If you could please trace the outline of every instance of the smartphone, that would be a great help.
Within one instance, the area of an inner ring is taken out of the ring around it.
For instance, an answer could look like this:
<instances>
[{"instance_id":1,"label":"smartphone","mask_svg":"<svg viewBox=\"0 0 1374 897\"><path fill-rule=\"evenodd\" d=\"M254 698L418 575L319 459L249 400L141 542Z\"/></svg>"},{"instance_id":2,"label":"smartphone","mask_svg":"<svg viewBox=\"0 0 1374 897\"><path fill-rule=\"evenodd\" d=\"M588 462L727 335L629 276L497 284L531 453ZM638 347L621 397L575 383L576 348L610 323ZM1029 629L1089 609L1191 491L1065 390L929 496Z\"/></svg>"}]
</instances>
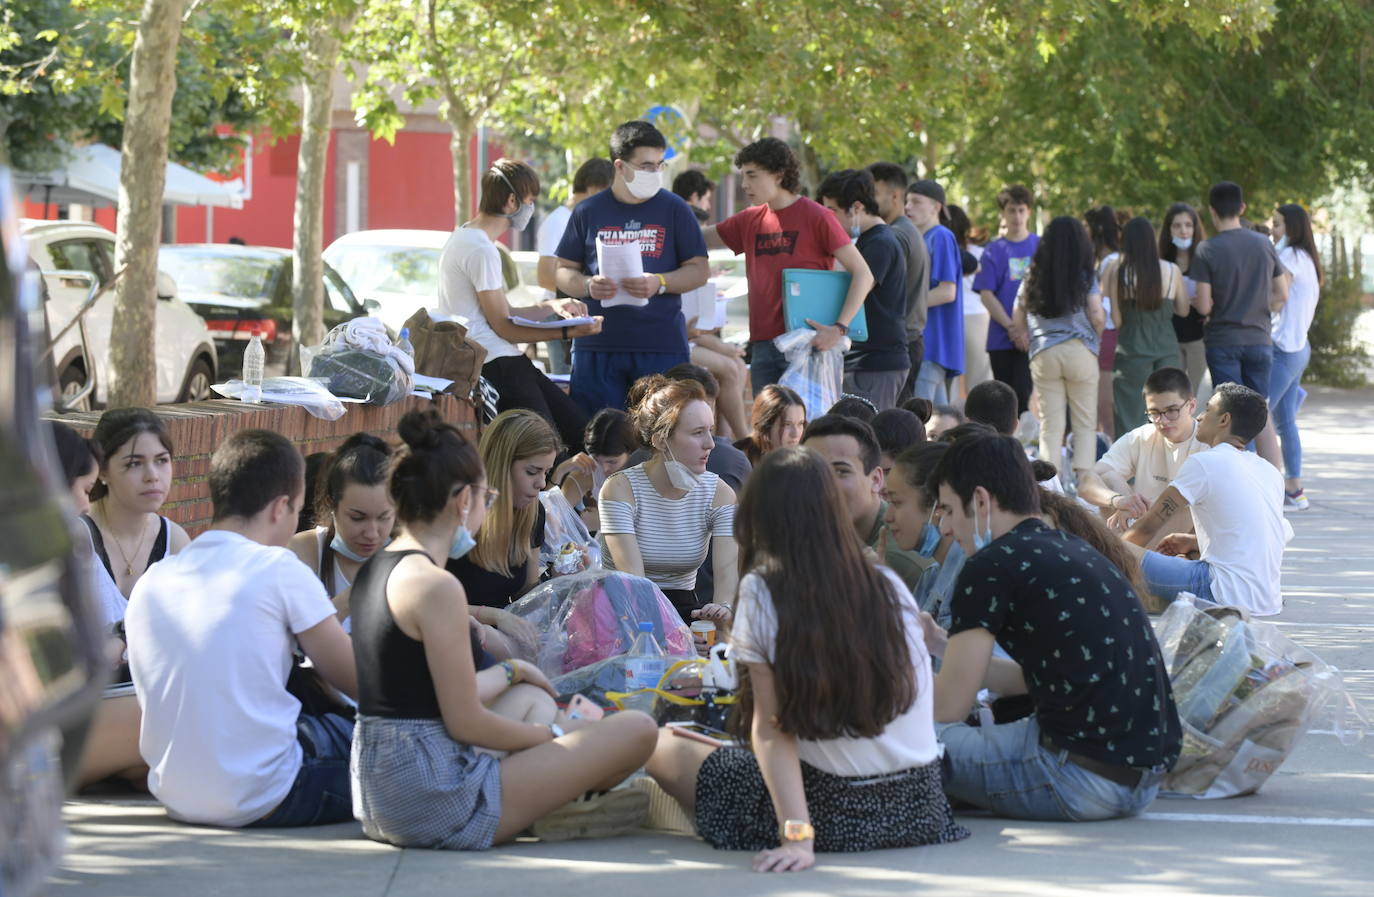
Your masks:
<instances>
[{"instance_id":1,"label":"smartphone","mask_svg":"<svg viewBox=\"0 0 1374 897\"><path fill-rule=\"evenodd\" d=\"M711 745L715 747L730 746L736 746L737 742L730 734L719 729L699 723L688 721L667 723L666 727L672 730L673 734Z\"/></svg>"},{"instance_id":2,"label":"smartphone","mask_svg":"<svg viewBox=\"0 0 1374 897\"><path fill-rule=\"evenodd\" d=\"M601 720L604 715L604 709L582 694L575 694L569 702L567 714L569 719Z\"/></svg>"}]
</instances>

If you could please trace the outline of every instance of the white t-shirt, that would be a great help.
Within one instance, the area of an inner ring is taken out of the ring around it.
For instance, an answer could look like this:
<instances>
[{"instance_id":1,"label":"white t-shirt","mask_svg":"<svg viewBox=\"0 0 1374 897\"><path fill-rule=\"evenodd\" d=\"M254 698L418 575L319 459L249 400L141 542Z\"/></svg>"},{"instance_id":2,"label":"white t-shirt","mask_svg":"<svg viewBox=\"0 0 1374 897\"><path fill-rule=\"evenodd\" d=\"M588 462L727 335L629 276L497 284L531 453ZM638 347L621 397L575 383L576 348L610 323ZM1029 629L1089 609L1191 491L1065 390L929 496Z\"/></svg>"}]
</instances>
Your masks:
<instances>
[{"instance_id":1,"label":"white t-shirt","mask_svg":"<svg viewBox=\"0 0 1374 897\"><path fill-rule=\"evenodd\" d=\"M1258 615L1272 615L1282 611L1280 580L1283 549L1294 533L1282 514L1284 481L1278 470L1254 453L1240 451L1226 443L1188 457L1172 484L1190 504L1201 556L1212 568L1211 598L1218 603L1243 607Z\"/></svg>"},{"instance_id":2,"label":"white t-shirt","mask_svg":"<svg viewBox=\"0 0 1374 897\"><path fill-rule=\"evenodd\" d=\"M150 768L148 785L172 818L193 823L240 826L256 821L275 808L289 792L303 763L296 724L302 706L286 689L294 635L313 627L335 612L319 579L287 549L262 545L235 533L211 529L180 552L150 567L133 590L126 618L130 666L142 714L139 751Z\"/></svg>"},{"instance_id":3,"label":"white t-shirt","mask_svg":"<svg viewBox=\"0 0 1374 897\"><path fill-rule=\"evenodd\" d=\"M1307 334L1315 314L1320 287L1314 262L1306 252L1293 247L1287 247L1279 253L1280 262L1292 275L1292 282L1287 301L1278 314L1274 315L1271 322L1271 335L1275 347L1285 352L1294 353L1302 350L1307 343Z\"/></svg>"},{"instance_id":4,"label":"white t-shirt","mask_svg":"<svg viewBox=\"0 0 1374 897\"><path fill-rule=\"evenodd\" d=\"M571 217L572 211L566 206L560 205L545 218L538 229L536 241L537 250L540 257L557 257L557 249ZM553 292L545 290L545 299L557 298Z\"/></svg>"},{"instance_id":5,"label":"white t-shirt","mask_svg":"<svg viewBox=\"0 0 1374 897\"><path fill-rule=\"evenodd\" d=\"M982 315L988 315L987 310L972 287L977 271L972 274L963 276L963 295L965 299L963 306L963 312L965 316ZM975 244L969 244L966 248L969 253L980 261L986 247Z\"/></svg>"},{"instance_id":6,"label":"white t-shirt","mask_svg":"<svg viewBox=\"0 0 1374 897\"><path fill-rule=\"evenodd\" d=\"M498 336L491 328L478 300L477 293L482 291L501 290L505 288L499 251L485 232L478 228L458 227L447 241L440 256L439 301L440 310L459 319L467 328L469 337L482 345L487 351L486 361L522 354L516 346Z\"/></svg>"},{"instance_id":7,"label":"white t-shirt","mask_svg":"<svg viewBox=\"0 0 1374 897\"><path fill-rule=\"evenodd\" d=\"M797 739L798 754L801 760L820 770L842 776L883 775L929 764L940 755L933 722L933 675L914 598L896 574L886 567L880 567L903 606L903 618L911 658L915 668L916 699L908 709L887 725L882 734L875 738L842 737L823 741ZM732 658L745 663L772 663L777 633L776 612L766 583L758 573L749 573L741 580L735 618L730 637ZM843 670L829 670L828 675L843 675Z\"/></svg>"},{"instance_id":8,"label":"white t-shirt","mask_svg":"<svg viewBox=\"0 0 1374 897\"><path fill-rule=\"evenodd\" d=\"M1102 304L1105 317L1104 331L1116 329L1111 317L1111 302L1110 291L1102 288L1101 293ZM1119 252L1111 252L1099 262L1097 270L1097 281L1101 284L1108 267L1121 256Z\"/></svg>"}]
</instances>

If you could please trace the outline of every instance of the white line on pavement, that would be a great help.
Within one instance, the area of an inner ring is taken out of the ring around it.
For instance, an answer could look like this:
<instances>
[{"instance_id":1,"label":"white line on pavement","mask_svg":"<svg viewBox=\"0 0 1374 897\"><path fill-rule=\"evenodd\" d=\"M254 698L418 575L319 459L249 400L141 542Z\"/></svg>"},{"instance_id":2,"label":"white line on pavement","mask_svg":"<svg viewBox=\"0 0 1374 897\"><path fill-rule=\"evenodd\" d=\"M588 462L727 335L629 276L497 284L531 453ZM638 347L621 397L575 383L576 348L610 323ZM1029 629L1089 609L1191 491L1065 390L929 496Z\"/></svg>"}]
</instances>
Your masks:
<instances>
[{"instance_id":1,"label":"white line on pavement","mask_svg":"<svg viewBox=\"0 0 1374 897\"><path fill-rule=\"evenodd\" d=\"M1374 828L1374 818L1345 818L1239 815L1192 813L1144 813L1138 818L1153 821L1240 824L1284 825L1365 828Z\"/></svg>"}]
</instances>

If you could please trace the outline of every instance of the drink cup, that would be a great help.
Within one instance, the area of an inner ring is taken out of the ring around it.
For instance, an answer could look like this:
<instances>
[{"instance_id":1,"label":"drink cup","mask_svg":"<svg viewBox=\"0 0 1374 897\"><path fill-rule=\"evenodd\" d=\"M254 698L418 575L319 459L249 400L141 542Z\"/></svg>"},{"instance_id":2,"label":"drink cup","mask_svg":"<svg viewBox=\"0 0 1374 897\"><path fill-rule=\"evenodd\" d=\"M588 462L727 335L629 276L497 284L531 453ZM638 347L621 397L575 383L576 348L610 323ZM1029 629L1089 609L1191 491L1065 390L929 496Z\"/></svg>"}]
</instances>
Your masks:
<instances>
[{"instance_id":1,"label":"drink cup","mask_svg":"<svg viewBox=\"0 0 1374 897\"><path fill-rule=\"evenodd\" d=\"M715 623L707 620L697 620L692 622L690 628L695 638L704 640L708 648L714 645L716 640L717 628Z\"/></svg>"}]
</instances>

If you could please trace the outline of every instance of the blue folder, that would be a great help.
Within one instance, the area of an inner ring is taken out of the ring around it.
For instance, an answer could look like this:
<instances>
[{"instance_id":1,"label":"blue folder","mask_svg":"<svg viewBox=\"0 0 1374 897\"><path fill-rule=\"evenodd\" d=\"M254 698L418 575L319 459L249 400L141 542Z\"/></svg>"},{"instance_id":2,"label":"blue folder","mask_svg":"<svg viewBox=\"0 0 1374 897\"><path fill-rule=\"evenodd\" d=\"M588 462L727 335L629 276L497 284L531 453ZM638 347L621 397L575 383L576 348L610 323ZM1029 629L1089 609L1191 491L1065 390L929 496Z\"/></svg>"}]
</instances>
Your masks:
<instances>
[{"instance_id":1,"label":"blue folder","mask_svg":"<svg viewBox=\"0 0 1374 897\"><path fill-rule=\"evenodd\" d=\"M819 323L829 325L835 323L842 308L851 282L851 275L846 271L803 269L783 269L783 308L785 329L789 331L808 326L805 322L809 318ZM849 325L849 337L855 342L865 342L868 337L865 312L862 307Z\"/></svg>"}]
</instances>

